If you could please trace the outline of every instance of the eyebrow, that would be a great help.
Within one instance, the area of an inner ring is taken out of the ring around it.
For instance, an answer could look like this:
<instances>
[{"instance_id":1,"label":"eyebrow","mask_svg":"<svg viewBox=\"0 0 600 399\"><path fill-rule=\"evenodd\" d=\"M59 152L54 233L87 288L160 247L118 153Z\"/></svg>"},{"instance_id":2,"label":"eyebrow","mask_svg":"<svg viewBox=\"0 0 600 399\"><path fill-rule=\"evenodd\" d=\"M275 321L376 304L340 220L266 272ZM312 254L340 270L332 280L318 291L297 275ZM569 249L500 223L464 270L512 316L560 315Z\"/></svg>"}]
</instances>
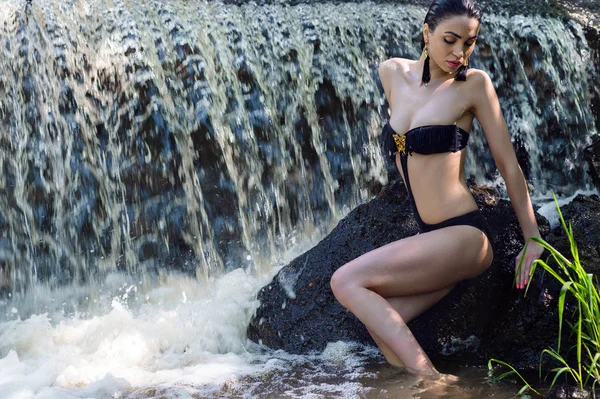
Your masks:
<instances>
[{"instance_id":1,"label":"eyebrow","mask_svg":"<svg viewBox=\"0 0 600 399\"><path fill-rule=\"evenodd\" d=\"M458 38L458 39L462 39L463 38L459 35L451 31L447 31L443 33L448 33ZM475 39L477 38L477 34L476 36L469 37L469 41L471 39Z\"/></svg>"}]
</instances>

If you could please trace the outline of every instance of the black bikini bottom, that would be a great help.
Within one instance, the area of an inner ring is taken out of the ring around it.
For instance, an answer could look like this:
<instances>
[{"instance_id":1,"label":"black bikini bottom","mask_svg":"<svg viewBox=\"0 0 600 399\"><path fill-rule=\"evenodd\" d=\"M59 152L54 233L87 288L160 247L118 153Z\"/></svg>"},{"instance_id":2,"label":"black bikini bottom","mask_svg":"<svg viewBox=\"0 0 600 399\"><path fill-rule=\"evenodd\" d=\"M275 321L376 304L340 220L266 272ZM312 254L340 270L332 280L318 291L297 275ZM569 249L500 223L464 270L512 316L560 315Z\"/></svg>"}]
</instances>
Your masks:
<instances>
[{"instance_id":1,"label":"black bikini bottom","mask_svg":"<svg viewBox=\"0 0 600 399\"><path fill-rule=\"evenodd\" d=\"M412 207L414 216L421 232L423 233L451 226L464 225L472 226L482 231L487 237L491 244L494 242L494 237L483 215L479 209L470 212L462 215L457 216L435 224L426 224L421 218L417 209L415 201L412 192L410 181L408 174L408 168L407 164L408 160L408 155L401 153L400 156L404 181L408 192Z\"/></svg>"},{"instance_id":2,"label":"black bikini bottom","mask_svg":"<svg viewBox=\"0 0 600 399\"><path fill-rule=\"evenodd\" d=\"M427 224L421 220L417 219L420 231L423 233L451 226L464 225L472 226L482 231L487 237L491 244L494 238L488 224L480 210L476 210L466 214L460 215L435 224Z\"/></svg>"},{"instance_id":3,"label":"black bikini bottom","mask_svg":"<svg viewBox=\"0 0 600 399\"><path fill-rule=\"evenodd\" d=\"M483 232L487 237L491 246L495 241L495 237L490 228L481 211L478 208L477 210L458 216L446 220L435 224L428 224L422 221L420 217L416 219L418 223L421 233L424 233L450 226L465 225L473 226ZM452 289L445 300L451 303L455 302L472 285L476 278L468 278L458 282Z\"/></svg>"}]
</instances>

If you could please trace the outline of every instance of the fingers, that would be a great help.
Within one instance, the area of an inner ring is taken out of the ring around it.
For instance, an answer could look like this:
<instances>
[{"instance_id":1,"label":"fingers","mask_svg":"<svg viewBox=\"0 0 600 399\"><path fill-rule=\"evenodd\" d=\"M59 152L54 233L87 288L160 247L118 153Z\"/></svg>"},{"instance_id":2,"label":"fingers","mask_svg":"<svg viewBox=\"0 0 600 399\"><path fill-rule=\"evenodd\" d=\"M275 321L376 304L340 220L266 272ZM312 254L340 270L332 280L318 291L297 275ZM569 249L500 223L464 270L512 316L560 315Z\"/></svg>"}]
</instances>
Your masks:
<instances>
[{"instance_id":1,"label":"fingers","mask_svg":"<svg viewBox=\"0 0 600 399\"><path fill-rule=\"evenodd\" d=\"M534 260L534 258L530 256L525 256L523 260L519 270L519 265L521 261L521 256L518 256L515 260L515 265L516 287L518 289L524 289L528 283L530 271Z\"/></svg>"},{"instance_id":2,"label":"fingers","mask_svg":"<svg viewBox=\"0 0 600 399\"><path fill-rule=\"evenodd\" d=\"M530 257L526 257L523 263L523 267L521 271L521 289L525 288L526 282L528 278L529 272L531 268L531 259Z\"/></svg>"},{"instance_id":3,"label":"fingers","mask_svg":"<svg viewBox=\"0 0 600 399\"><path fill-rule=\"evenodd\" d=\"M519 289L523 289L524 285L524 273L526 269L527 263L526 259L524 259L522 263L521 268L519 274L519 278L520 282Z\"/></svg>"},{"instance_id":4,"label":"fingers","mask_svg":"<svg viewBox=\"0 0 600 399\"><path fill-rule=\"evenodd\" d=\"M523 289L528 285L530 278L530 274L533 264L536 259L535 257L525 257L521 265L521 269L516 271L516 289ZM519 262L517 260L516 265L517 270Z\"/></svg>"},{"instance_id":5,"label":"fingers","mask_svg":"<svg viewBox=\"0 0 600 399\"><path fill-rule=\"evenodd\" d=\"M515 285L517 289L524 289L529 282L530 278L530 274L533 264L541 255L543 251L543 247L539 246L539 250L535 250L532 252L528 250L528 252L524 254L523 249L515 259ZM519 269L519 266L520 263L523 256L523 260Z\"/></svg>"},{"instance_id":6,"label":"fingers","mask_svg":"<svg viewBox=\"0 0 600 399\"><path fill-rule=\"evenodd\" d=\"M525 267L525 260L521 263L522 254L518 254L520 255L516 257L515 262L515 275L516 279L515 283L517 289L521 289L521 286L524 280L522 278L522 272Z\"/></svg>"}]
</instances>

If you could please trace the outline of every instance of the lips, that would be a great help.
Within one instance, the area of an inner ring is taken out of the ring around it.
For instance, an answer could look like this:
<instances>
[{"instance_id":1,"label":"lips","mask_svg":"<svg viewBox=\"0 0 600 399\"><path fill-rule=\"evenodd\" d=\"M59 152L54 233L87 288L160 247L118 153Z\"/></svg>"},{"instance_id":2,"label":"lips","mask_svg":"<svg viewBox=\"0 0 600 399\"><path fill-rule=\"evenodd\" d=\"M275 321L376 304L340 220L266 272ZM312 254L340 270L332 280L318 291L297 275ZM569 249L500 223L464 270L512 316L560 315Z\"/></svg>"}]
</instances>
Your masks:
<instances>
[{"instance_id":1,"label":"lips","mask_svg":"<svg viewBox=\"0 0 600 399\"><path fill-rule=\"evenodd\" d=\"M461 64L460 62L456 61L447 61L447 62L451 67L455 68L460 66Z\"/></svg>"}]
</instances>

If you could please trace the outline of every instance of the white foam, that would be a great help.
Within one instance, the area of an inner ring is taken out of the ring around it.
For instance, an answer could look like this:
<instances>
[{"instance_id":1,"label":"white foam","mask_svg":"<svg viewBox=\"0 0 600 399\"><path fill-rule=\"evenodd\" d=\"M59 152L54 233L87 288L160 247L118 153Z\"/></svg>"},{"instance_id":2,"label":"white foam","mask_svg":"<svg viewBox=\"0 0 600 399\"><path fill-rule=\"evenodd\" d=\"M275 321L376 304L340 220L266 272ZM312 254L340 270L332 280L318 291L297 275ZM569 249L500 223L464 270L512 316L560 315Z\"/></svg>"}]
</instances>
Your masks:
<instances>
[{"instance_id":1,"label":"white foam","mask_svg":"<svg viewBox=\"0 0 600 399\"><path fill-rule=\"evenodd\" d=\"M556 208L556 203L552 200L545 203L536 211L541 215L545 217L549 222L552 229L556 228L560 223L558 212ZM572 196L564 198L557 198L558 205L561 207L568 204L573 201L576 196L580 195L585 195L587 196L597 194L599 193L596 191L577 190ZM539 204L543 201L538 201ZM566 221L566 222L568 226L568 221Z\"/></svg>"},{"instance_id":2,"label":"white foam","mask_svg":"<svg viewBox=\"0 0 600 399\"><path fill-rule=\"evenodd\" d=\"M191 384L198 386L221 383L232 375L242 372L249 373L256 368L248 363L246 328L251 317L258 305L256 294L271 276L250 276L240 268L206 284L184 277L170 276L155 287L143 291L123 277L120 291L110 299L110 305L97 307L97 314L92 316L79 313L64 315L56 311L51 319L47 313L34 314L23 320L17 315L16 319L0 323L0 390L3 398L119 398L147 386Z\"/></svg>"},{"instance_id":3,"label":"white foam","mask_svg":"<svg viewBox=\"0 0 600 399\"><path fill-rule=\"evenodd\" d=\"M290 397L319 397L331 395L341 397L355 397L367 391L359 381L369 375L363 368L363 361L377 352L357 344L338 342L329 344L323 353L302 356L269 349L246 339L246 327L258 304L255 298L259 289L271 280L271 276L252 276L238 269L206 284L180 276L168 276L154 287L143 289L124 276L120 282L114 274L105 285L114 289L112 299L106 291L97 296L107 304L99 303L94 314L54 312L54 319L46 313L0 322L0 391L2 399L163 398L173 399L203 397L243 396L258 397L279 394L281 388ZM280 383L291 375L302 375L302 383ZM341 383L338 375L345 375Z\"/></svg>"},{"instance_id":4,"label":"white foam","mask_svg":"<svg viewBox=\"0 0 600 399\"><path fill-rule=\"evenodd\" d=\"M55 291L37 285L28 296L13 296L6 304L5 321L0 322L0 398L5 399L164 399L240 397L277 397L283 394L291 398L332 397L364 397L376 385L377 373L367 368L366 364L375 358L382 360L377 349L346 342L329 343L322 353L295 355L279 350L275 351L246 340L246 328L258 305L256 293L272 279L272 275L253 275L237 269L221 277L205 282L177 275L162 276L153 282L132 280L131 276L112 274L104 281L94 283L93 287L67 287ZM410 386L402 397L417 393ZM14 307L19 311L14 314L8 311Z\"/></svg>"}]
</instances>

